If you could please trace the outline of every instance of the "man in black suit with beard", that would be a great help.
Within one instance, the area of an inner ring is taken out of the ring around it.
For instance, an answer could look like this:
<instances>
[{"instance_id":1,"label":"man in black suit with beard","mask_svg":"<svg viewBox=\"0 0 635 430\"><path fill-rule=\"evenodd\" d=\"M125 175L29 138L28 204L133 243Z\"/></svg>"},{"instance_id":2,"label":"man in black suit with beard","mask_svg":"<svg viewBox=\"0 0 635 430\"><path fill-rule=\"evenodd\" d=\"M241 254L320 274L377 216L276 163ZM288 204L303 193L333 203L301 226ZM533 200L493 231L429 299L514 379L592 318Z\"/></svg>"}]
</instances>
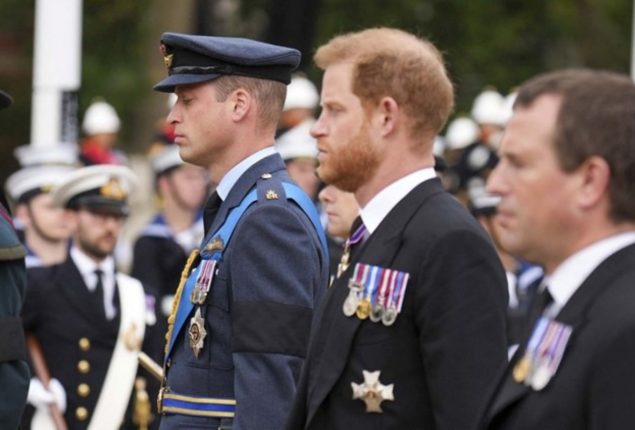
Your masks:
<instances>
[{"instance_id":1,"label":"man in black suit with beard","mask_svg":"<svg viewBox=\"0 0 635 430\"><path fill-rule=\"evenodd\" d=\"M602 430L634 428L635 424L635 311L635 187L635 86L629 77L613 73L587 70L568 70L541 75L523 84L519 90L512 117L502 142L500 163L489 178L488 190L501 196L496 218L500 243L507 251L543 266L546 274L537 300L530 312L535 320L502 378L483 415L482 427L487 429Z\"/></svg>"},{"instance_id":2,"label":"man in black suit with beard","mask_svg":"<svg viewBox=\"0 0 635 430\"><path fill-rule=\"evenodd\" d=\"M296 400L286 429L474 429L479 408L495 377L506 364L505 313L507 298L504 273L489 238L465 209L445 192L434 170L433 141L453 107L453 87L447 76L440 53L432 44L400 30L380 28L339 36L317 50L315 61L324 71L321 99L322 112L311 132L318 141L319 175L323 181L355 194L363 223L354 224L337 276L325 298L315 325Z\"/></svg>"}]
</instances>

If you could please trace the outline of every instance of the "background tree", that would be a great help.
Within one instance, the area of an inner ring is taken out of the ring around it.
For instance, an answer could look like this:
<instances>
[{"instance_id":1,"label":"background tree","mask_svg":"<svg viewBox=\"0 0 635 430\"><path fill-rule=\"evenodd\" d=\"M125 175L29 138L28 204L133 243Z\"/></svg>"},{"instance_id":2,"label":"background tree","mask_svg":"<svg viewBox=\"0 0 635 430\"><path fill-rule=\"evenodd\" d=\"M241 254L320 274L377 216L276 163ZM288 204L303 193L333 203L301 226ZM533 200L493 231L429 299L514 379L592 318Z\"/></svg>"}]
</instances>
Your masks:
<instances>
[{"instance_id":1,"label":"background tree","mask_svg":"<svg viewBox=\"0 0 635 430\"><path fill-rule=\"evenodd\" d=\"M122 141L127 151L142 152L150 141L156 119L165 114L165 98L151 91L151 85L166 73L157 51L159 35L164 31L180 31L252 37L298 47L304 54L302 67L318 84L320 75L310 62L314 48L338 33L374 26L396 26L429 38L444 52L457 92L457 112L468 112L473 99L486 85L492 85L505 94L528 77L542 71L565 67L586 66L628 73L630 64L632 1L628 0L469 0L395 0L389 1L347 0L137 0L84 0L82 87L79 96L81 114L94 97L103 96L118 110L123 120ZM11 92L16 100L15 107L0 114L0 181L16 166L12 156L13 147L29 142L34 13L35 1L3 0L0 5L0 87Z\"/></svg>"}]
</instances>

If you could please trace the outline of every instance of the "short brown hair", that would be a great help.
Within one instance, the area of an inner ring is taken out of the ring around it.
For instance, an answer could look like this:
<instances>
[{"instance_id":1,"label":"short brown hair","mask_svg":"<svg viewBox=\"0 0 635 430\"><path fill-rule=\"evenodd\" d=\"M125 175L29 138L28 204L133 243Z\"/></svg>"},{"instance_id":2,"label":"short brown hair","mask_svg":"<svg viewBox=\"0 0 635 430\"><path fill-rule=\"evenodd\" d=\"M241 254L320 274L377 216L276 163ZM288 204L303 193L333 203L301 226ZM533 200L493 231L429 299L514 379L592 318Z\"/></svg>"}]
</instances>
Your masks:
<instances>
[{"instance_id":1,"label":"short brown hair","mask_svg":"<svg viewBox=\"0 0 635 430\"><path fill-rule=\"evenodd\" d=\"M549 94L561 97L561 105L558 115L553 143L561 168L566 172L572 172L591 156L602 157L610 167L609 197L611 202L610 216L615 222L635 220L635 85L629 77L608 71L596 71L585 69L570 69L540 75L524 83L519 89L514 108L527 107L540 96Z\"/></svg>"},{"instance_id":2,"label":"short brown hair","mask_svg":"<svg viewBox=\"0 0 635 430\"><path fill-rule=\"evenodd\" d=\"M258 126L262 129L275 129L280 117L286 96L286 84L277 81L232 75L226 75L215 80L216 95L219 102L225 101L228 96L234 91L239 88L243 88L249 92L257 102Z\"/></svg>"},{"instance_id":3,"label":"short brown hair","mask_svg":"<svg viewBox=\"0 0 635 430\"><path fill-rule=\"evenodd\" d=\"M443 126L453 108L453 86L447 74L441 54L433 44L426 40L401 30L389 28L374 28L358 32L341 35L334 38L317 50L314 59L319 68L325 69L330 65L343 62L350 62L354 64L352 92L361 99L364 106L376 105L384 96L392 97L407 114L411 137L431 140Z\"/></svg>"}]
</instances>

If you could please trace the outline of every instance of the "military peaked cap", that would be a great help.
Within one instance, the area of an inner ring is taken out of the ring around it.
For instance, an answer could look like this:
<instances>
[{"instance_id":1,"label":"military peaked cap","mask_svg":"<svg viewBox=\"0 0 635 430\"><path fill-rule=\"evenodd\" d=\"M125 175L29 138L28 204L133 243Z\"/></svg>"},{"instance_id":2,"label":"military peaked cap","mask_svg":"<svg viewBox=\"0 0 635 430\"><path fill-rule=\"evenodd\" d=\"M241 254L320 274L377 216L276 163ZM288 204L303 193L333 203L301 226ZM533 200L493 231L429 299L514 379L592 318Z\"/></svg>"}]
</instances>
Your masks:
<instances>
[{"instance_id":1,"label":"military peaked cap","mask_svg":"<svg viewBox=\"0 0 635 430\"><path fill-rule=\"evenodd\" d=\"M212 80L224 75L234 75L273 80L288 84L291 79L291 73L298 67L301 57L300 52L295 49L242 38L206 36L174 33L164 33L161 38L161 48L169 76L154 86L155 90L163 92L174 92L174 86L200 83Z\"/></svg>"}]
</instances>

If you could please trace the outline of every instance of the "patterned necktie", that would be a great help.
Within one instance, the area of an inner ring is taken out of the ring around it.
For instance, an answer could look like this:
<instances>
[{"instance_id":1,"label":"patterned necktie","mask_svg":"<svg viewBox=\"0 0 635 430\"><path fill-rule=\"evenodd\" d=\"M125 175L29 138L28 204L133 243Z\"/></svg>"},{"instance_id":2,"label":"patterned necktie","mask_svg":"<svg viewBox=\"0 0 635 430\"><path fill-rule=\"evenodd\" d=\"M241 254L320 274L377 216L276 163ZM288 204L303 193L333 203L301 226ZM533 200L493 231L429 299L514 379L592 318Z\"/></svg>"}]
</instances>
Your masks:
<instances>
[{"instance_id":1,"label":"patterned necktie","mask_svg":"<svg viewBox=\"0 0 635 430\"><path fill-rule=\"evenodd\" d=\"M204 225L204 229L206 235L208 233L222 203L222 200L216 191L214 191L209 198L205 206L203 219Z\"/></svg>"},{"instance_id":2,"label":"patterned necktie","mask_svg":"<svg viewBox=\"0 0 635 430\"><path fill-rule=\"evenodd\" d=\"M367 232L367 230L360 216L355 219L351 229L352 233L346 241L344 246L344 250L339 264L336 277L339 278L342 273L346 271L349 265L350 261L350 257L352 248L363 240L364 237Z\"/></svg>"}]
</instances>

